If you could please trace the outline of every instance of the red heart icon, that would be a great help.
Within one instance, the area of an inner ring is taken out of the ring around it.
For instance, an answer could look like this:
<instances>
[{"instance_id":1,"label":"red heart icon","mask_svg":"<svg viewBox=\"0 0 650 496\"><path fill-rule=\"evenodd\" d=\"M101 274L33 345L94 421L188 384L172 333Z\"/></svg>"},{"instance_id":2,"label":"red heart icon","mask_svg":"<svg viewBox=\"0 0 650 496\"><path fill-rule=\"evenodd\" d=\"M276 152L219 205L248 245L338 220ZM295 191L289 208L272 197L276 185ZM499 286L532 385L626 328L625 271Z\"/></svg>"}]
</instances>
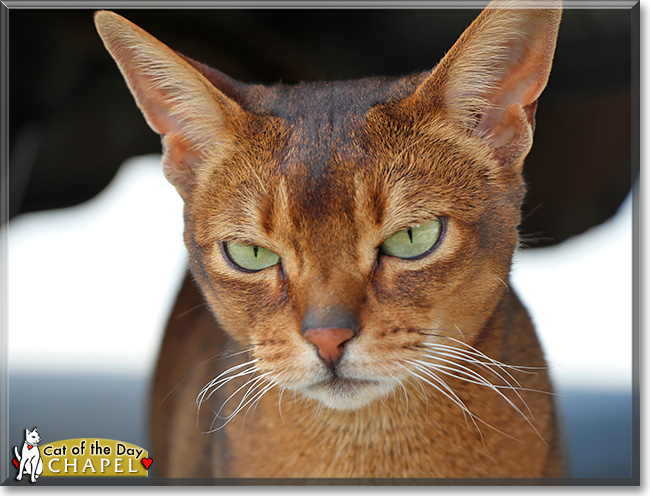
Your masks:
<instances>
[{"instance_id":1,"label":"red heart icon","mask_svg":"<svg viewBox=\"0 0 650 496\"><path fill-rule=\"evenodd\" d=\"M143 458L141 461L145 468L148 470L151 465L153 461L152 458Z\"/></svg>"},{"instance_id":2,"label":"red heart icon","mask_svg":"<svg viewBox=\"0 0 650 496\"><path fill-rule=\"evenodd\" d=\"M13 458L13 464L17 467L15 468L19 468L20 464L18 460L15 458Z\"/></svg>"}]
</instances>

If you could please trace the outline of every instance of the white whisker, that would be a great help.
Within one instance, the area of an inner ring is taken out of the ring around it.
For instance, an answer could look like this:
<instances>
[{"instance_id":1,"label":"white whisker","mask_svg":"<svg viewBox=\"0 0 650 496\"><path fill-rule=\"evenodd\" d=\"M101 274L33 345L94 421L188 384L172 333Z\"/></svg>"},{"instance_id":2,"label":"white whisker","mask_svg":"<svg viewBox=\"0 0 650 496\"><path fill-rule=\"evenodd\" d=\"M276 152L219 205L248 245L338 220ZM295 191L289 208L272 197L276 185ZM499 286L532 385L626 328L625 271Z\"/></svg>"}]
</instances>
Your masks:
<instances>
[{"instance_id":1,"label":"white whisker","mask_svg":"<svg viewBox=\"0 0 650 496\"><path fill-rule=\"evenodd\" d=\"M246 409L242 423L242 432L248 415L252 407L252 411L251 416L252 418L255 414L257 407L259 404L262 397L263 396L259 396L257 400ZM271 378L267 379L266 380L270 383L277 384L276 379L278 378L279 374Z\"/></svg>"},{"instance_id":2,"label":"white whisker","mask_svg":"<svg viewBox=\"0 0 650 496\"><path fill-rule=\"evenodd\" d=\"M251 367L251 368L229 377L224 377L219 380L214 379L207 385L203 388L197 397L196 402L199 406L204 401L208 399L219 389L224 385L232 380L242 376L248 375L253 373L257 370L255 367Z\"/></svg>"},{"instance_id":3,"label":"white whisker","mask_svg":"<svg viewBox=\"0 0 650 496\"><path fill-rule=\"evenodd\" d=\"M536 391L532 389L523 388L520 384L507 369L524 373L532 373L513 366L508 365L491 358L472 346L451 337L446 337L468 349L464 349L437 343L425 343L432 353L424 353L426 357L443 363L435 363L419 360L412 364L416 363L425 368L436 371L462 381L488 387L503 399L517 413L524 419L545 444L546 442L531 420L534 416L529 406L521 395L519 391ZM504 384L494 384L477 371L458 363L459 360L482 367L500 379ZM528 413L527 415L509 398L500 389L509 389L514 393ZM504 375L495 370L499 369ZM511 381L507 380L506 375Z\"/></svg>"},{"instance_id":4,"label":"white whisker","mask_svg":"<svg viewBox=\"0 0 650 496\"><path fill-rule=\"evenodd\" d=\"M493 374L505 383L507 385L497 385L490 382L476 371L462 365L456 361L446 359L441 357L447 356L454 358L453 354L443 353L436 353L434 354L428 353L424 355L426 356L445 363L451 364L460 369L464 370L468 374L492 386L499 388L505 388L515 390L525 390L517 380L509 374L507 374L517 386L514 386L504 377L493 369L487 364L462 358L458 358L458 360L465 361L475 365L479 365Z\"/></svg>"},{"instance_id":5,"label":"white whisker","mask_svg":"<svg viewBox=\"0 0 650 496\"><path fill-rule=\"evenodd\" d=\"M278 405L279 415L282 422L285 427L293 438L295 439L295 437L293 433L286 422L282 413L282 400L284 393L287 390L283 388L280 388L278 398Z\"/></svg>"},{"instance_id":6,"label":"white whisker","mask_svg":"<svg viewBox=\"0 0 650 496\"><path fill-rule=\"evenodd\" d=\"M461 342L452 338L448 338L470 349L464 350L451 346L435 343L426 343L436 354L435 359L444 360L437 356L449 354L454 355L452 357L482 366L503 381L508 386L499 386L489 383L496 388L509 388L515 393L526 409L531 417L535 417L534 416L528 405L521 396L518 391L533 391L537 392L536 390L523 388L517 380L507 369L510 369L521 373L534 374L534 372L529 372L521 367L509 365L493 359L466 343ZM499 373L492 367L496 367L514 382L516 387L511 384L504 376ZM487 361L474 360L473 356L476 356ZM447 351L447 353L442 353L435 349L442 349ZM488 380L483 377L479 375L482 380ZM450 362L456 365L461 366L455 362Z\"/></svg>"},{"instance_id":7,"label":"white whisker","mask_svg":"<svg viewBox=\"0 0 650 496\"><path fill-rule=\"evenodd\" d=\"M226 384L239 377L255 373L256 369L254 366L244 371L238 373L232 376L222 377L226 374L234 372L241 368L256 362L259 360L255 359L245 363L231 367L209 382L200 392L197 396L195 402L197 405L196 421L197 427L199 423L200 412L202 404L206 401L218 390Z\"/></svg>"},{"instance_id":8,"label":"white whisker","mask_svg":"<svg viewBox=\"0 0 650 496\"><path fill-rule=\"evenodd\" d=\"M216 354L200 363L191 370L176 386L169 391L161 401L160 405L175 391L190 377L200 368L206 364L212 361L220 359L224 359L228 358L244 353L250 352L255 347L253 346L246 348L242 350L231 354L227 354L229 350Z\"/></svg>"},{"instance_id":9,"label":"white whisker","mask_svg":"<svg viewBox=\"0 0 650 496\"><path fill-rule=\"evenodd\" d=\"M435 354L435 356L444 356L479 366L484 368L499 378L506 384L510 385L510 382L492 367L495 367L499 369L515 383L517 387L521 388L521 384L505 369L508 367L492 363L480 361L475 359L470 355L465 354L462 350L456 350L452 347L443 347L444 350L450 349L455 351L437 351L438 346L433 346ZM530 372L521 372L525 374ZM519 372L516 368L515 370Z\"/></svg>"},{"instance_id":10,"label":"white whisker","mask_svg":"<svg viewBox=\"0 0 650 496\"><path fill-rule=\"evenodd\" d=\"M210 433L215 432L222 429L232 421L239 412L245 408L250 404L260 398L277 384L270 382L260 390L255 393L244 404L240 403L235 411L234 411L225 418L225 422L220 426L212 429L212 426L218 417L217 415L211 426L211 430L207 432Z\"/></svg>"},{"instance_id":11,"label":"white whisker","mask_svg":"<svg viewBox=\"0 0 650 496\"><path fill-rule=\"evenodd\" d=\"M475 421L478 421L495 431L513 440L520 442L520 440L509 435L472 413L453 391L446 382L445 382L432 371L426 367L410 361L407 361L419 370L436 381L437 382L445 387L446 389L457 401L451 400L458 405L467 413L483 439L482 434ZM528 419L515 407L515 408L539 436L539 433ZM441 389L436 387L439 391ZM426 381L432 385L430 382Z\"/></svg>"},{"instance_id":12,"label":"white whisker","mask_svg":"<svg viewBox=\"0 0 650 496\"><path fill-rule=\"evenodd\" d=\"M468 348L467 353L475 354L488 361L495 364L508 368L512 368L523 373L532 373L525 371L534 370L545 370L548 368L545 366L516 366L505 364L494 359L486 355L476 348L464 342L448 336L442 336L462 345ZM428 345L431 343L425 343ZM459 349L457 348L452 348L453 349Z\"/></svg>"},{"instance_id":13,"label":"white whisker","mask_svg":"<svg viewBox=\"0 0 650 496\"><path fill-rule=\"evenodd\" d=\"M204 389L208 388L218 382L220 378L226 375L231 372L256 363L259 362L259 359L254 359L249 361L232 367L223 372L213 379Z\"/></svg>"},{"instance_id":14,"label":"white whisker","mask_svg":"<svg viewBox=\"0 0 650 496\"><path fill-rule=\"evenodd\" d=\"M478 353L474 353L469 350L465 350L452 346L435 343L424 343L428 347L447 351L449 353L453 353L455 356L462 357L467 361L471 361L473 363L488 366L494 366L503 369L510 369L520 373L532 375L536 373L525 369L523 367L506 364L490 358L486 356L482 356Z\"/></svg>"},{"instance_id":15,"label":"white whisker","mask_svg":"<svg viewBox=\"0 0 650 496\"><path fill-rule=\"evenodd\" d=\"M532 412L517 390L523 388L515 388L509 384L507 386L499 385L494 385L482 376L468 368L447 360L436 357L431 355L427 355L428 357L447 362L452 364L460 368L449 367L445 365L434 364L427 362L418 362L423 365L431 367L440 372L460 380L471 383L487 387L493 390L507 402L508 404L525 418L528 419L513 402L498 389L508 389L513 391L528 411L532 418ZM455 372L471 378L459 376L451 372Z\"/></svg>"},{"instance_id":16,"label":"white whisker","mask_svg":"<svg viewBox=\"0 0 650 496\"><path fill-rule=\"evenodd\" d=\"M407 361L439 384L438 385L431 382L407 367L403 366L407 370L416 377L433 387L441 393L460 408L463 413L468 428L469 430L469 424L467 421L468 415L482 439L483 437L479 428L474 419L475 416L445 382L433 373L425 368ZM445 387L444 391L441 387Z\"/></svg>"},{"instance_id":17,"label":"white whisker","mask_svg":"<svg viewBox=\"0 0 650 496\"><path fill-rule=\"evenodd\" d=\"M264 377L270 374L268 371L267 373L257 376L251 378L238 388L223 402L221 407L217 412L217 417L220 418L225 419L229 418L233 413L229 414L225 417L221 417L221 413L226 406L227 403L241 391L248 386L248 388L240 400L239 405L234 409L236 410L248 399L255 390L260 383L264 381Z\"/></svg>"},{"instance_id":18,"label":"white whisker","mask_svg":"<svg viewBox=\"0 0 650 496\"><path fill-rule=\"evenodd\" d=\"M507 291L505 292L509 292L510 290L510 289L509 285L505 282L499 277L493 274L493 275L497 280L503 284Z\"/></svg>"},{"instance_id":19,"label":"white whisker","mask_svg":"<svg viewBox=\"0 0 650 496\"><path fill-rule=\"evenodd\" d=\"M462 338L463 341L465 341L465 336L464 334L458 325L454 323L455 324L453 324L456 329L460 334Z\"/></svg>"},{"instance_id":20,"label":"white whisker","mask_svg":"<svg viewBox=\"0 0 650 496\"><path fill-rule=\"evenodd\" d=\"M386 372L400 387L403 391L406 405L405 411L400 428L401 430L405 424L408 417L409 409L409 403L408 392L402 383L389 372ZM395 389L393 389L394 398L396 396Z\"/></svg>"}]
</instances>

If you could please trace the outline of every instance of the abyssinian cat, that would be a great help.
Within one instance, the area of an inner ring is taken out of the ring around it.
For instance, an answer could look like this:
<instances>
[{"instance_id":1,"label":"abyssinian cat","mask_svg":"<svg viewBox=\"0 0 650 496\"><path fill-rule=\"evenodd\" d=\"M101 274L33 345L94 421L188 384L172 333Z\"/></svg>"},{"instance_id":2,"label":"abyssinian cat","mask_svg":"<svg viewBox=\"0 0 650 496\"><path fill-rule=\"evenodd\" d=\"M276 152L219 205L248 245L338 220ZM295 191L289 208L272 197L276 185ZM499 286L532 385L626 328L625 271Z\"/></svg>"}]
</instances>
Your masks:
<instances>
[{"instance_id":1,"label":"abyssinian cat","mask_svg":"<svg viewBox=\"0 0 650 496\"><path fill-rule=\"evenodd\" d=\"M242 83L176 52L118 14L102 11L95 15L96 26L109 52L114 57L149 125L163 137L163 172L184 199L185 238L191 275L186 278L169 321L158 362L151 407L153 452L161 475L175 477L286 477L327 478L556 477L564 474L550 384L542 352L529 317L509 283L510 262L516 247L524 187L522 163L532 144L535 108L550 71L561 13L559 0L520 9L516 3L492 3L481 13L433 70L402 77L266 86Z\"/></svg>"}]
</instances>

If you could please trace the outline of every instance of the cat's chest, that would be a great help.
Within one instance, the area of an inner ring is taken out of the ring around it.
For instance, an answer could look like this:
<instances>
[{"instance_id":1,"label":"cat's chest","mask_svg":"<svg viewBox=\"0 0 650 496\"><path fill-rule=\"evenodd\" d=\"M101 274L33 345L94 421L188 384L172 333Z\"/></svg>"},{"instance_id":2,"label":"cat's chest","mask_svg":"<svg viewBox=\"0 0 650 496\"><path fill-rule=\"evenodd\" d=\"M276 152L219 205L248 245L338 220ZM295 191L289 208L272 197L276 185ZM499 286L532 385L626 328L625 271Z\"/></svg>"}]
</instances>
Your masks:
<instances>
[{"instance_id":1,"label":"cat's chest","mask_svg":"<svg viewBox=\"0 0 650 496\"><path fill-rule=\"evenodd\" d=\"M452 401L434 397L423 397L417 386L407 387L403 394L385 398L383 402L368 411L348 414L307 408L303 399L281 398L276 394L266 394L254 414L249 415L243 429L240 421L232 423L216 447L224 464L221 473L227 477L266 478L374 478L381 477L402 478L465 477L469 474L480 477L497 477L513 470L512 466L499 462L492 454L507 449L515 453L513 464L542 464L542 459L535 460L530 450L522 450L521 442L497 433L493 428L507 430L516 420L490 415L489 406L481 411L483 418L493 426L480 425L480 429L468 428L474 420L465 416ZM458 394L458 399L470 405L475 392L471 388ZM532 435L528 447L543 442Z\"/></svg>"},{"instance_id":2,"label":"cat's chest","mask_svg":"<svg viewBox=\"0 0 650 496\"><path fill-rule=\"evenodd\" d=\"M226 436L226 445L228 465L228 477L263 477L339 478L378 477L387 474L410 476L427 473L419 467L417 459L425 459L424 452L430 450L432 441L428 440L422 443L422 433L418 433L417 426L402 424L401 420L380 411L374 421L359 413L349 414L321 410L305 405L304 399L281 398L274 393L265 396L258 408L257 414L247 420L243 430L240 425L231 425Z\"/></svg>"},{"instance_id":3,"label":"cat's chest","mask_svg":"<svg viewBox=\"0 0 650 496\"><path fill-rule=\"evenodd\" d=\"M39 456L39 452L37 447L35 445L31 444L24 444L22 450L22 456L26 458L35 458Z\"/></svg>"}]
</instances>

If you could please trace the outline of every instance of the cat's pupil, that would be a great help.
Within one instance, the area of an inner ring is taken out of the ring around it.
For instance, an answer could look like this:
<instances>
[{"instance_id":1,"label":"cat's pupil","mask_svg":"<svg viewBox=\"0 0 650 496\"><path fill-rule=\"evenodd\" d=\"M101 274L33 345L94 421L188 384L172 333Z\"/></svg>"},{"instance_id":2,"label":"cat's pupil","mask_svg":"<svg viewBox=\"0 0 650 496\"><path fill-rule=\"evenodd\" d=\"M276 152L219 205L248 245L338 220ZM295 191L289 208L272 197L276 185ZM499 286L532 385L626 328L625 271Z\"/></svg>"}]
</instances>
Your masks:
<instances>
[{"instance_id":1,"label":"cat's pupil","mask_svg":"<svg viewBox=\"0 0 650 496\"><path fill-rule=\"evenodd\" d=\"M413 235L412 230L410 227L407 232L407 233L409 237L410 242L413 243Z\"/></svg>"},{"instance_id":2,"label":"cat's pupil","mask_svg":"<svg viewBox=\"0 0 650 496\"><path fill-rule=\"evenodd\" d=\"M259 250L258 246L253 246L253 249L255 258L259 257L258 256L258 248Z\"/></svg>"}]
</instances>

